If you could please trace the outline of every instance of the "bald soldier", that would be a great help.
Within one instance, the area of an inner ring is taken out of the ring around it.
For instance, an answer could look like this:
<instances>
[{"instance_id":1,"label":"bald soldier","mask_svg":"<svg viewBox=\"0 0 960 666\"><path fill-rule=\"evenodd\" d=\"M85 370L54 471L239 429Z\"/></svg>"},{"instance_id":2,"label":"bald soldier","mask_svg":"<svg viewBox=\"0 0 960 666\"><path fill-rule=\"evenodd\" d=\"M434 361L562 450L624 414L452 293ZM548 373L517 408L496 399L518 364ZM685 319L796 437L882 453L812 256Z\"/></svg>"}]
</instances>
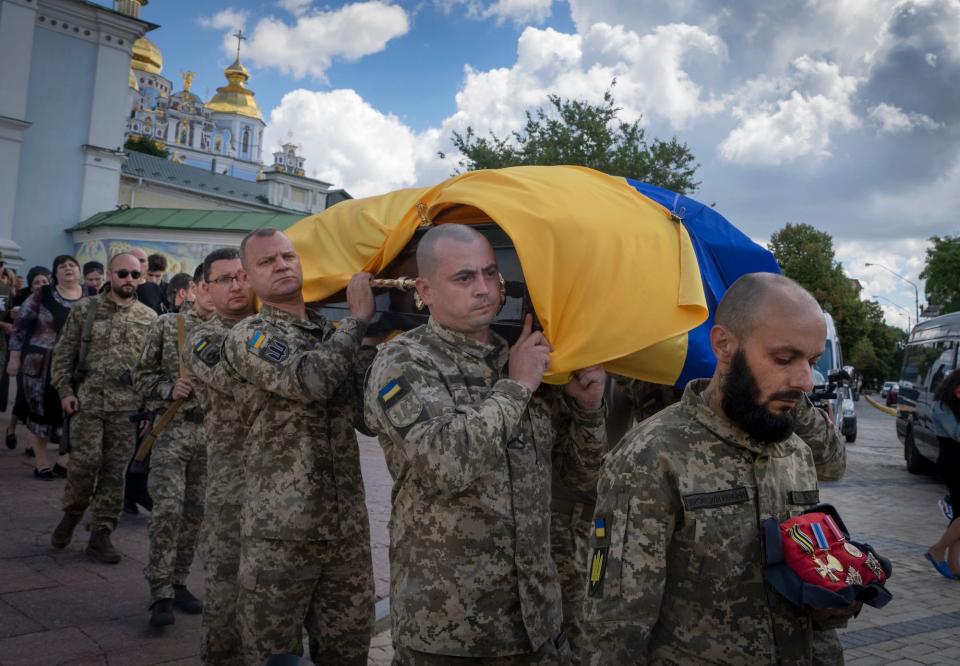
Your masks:
<instances>
[{"instance_id":1,"label":"bald soldier","mask_svg":"<svg viewBox=\"0 0 960 666\"><path fill-rule=\"evenodd\" d=\"M395 663L405 666L464 664L568 664L571 654L561 627L561 601L557 570L550 555L550 497L552 456L561 455L583 472L575 476L584 490L594 487L606 444L602 403L605 374L599 366L580 371L566 387L540 386L550 362L550 345L541 332L532 331L529 315L513 349L489 328L502 299L495 255L487 239L469 227L445 223L426 232L417 249L417 290L431 312L429 322L381 346L364 390L367 424L378 433L394 483L390 526L391 610Z\"/></svg>"},{"instance_id":2,"label":"bald soldier","mask_svg":"<svg viewBox=\"0 0 960 666\"><path fill-rule=\"evenodd\" d=\"M689 383L680 402L633 428L605 462L599 485L583 620L589 664L672 664L676 663L813 664L814 629L837 619L794 607L765 585L759 523L770 516L782 521L816 504L819 498L814 452L794 433L798 419L795 412L813 386L811 367L823 351L827 327L820 306L801 286L780 275L760 273L743 276L729 288L718 307L710 341L718 362L713 378ZM820 455L827 474L843 472L842 447L839 455Z\"/></svg>"}]
</instances>

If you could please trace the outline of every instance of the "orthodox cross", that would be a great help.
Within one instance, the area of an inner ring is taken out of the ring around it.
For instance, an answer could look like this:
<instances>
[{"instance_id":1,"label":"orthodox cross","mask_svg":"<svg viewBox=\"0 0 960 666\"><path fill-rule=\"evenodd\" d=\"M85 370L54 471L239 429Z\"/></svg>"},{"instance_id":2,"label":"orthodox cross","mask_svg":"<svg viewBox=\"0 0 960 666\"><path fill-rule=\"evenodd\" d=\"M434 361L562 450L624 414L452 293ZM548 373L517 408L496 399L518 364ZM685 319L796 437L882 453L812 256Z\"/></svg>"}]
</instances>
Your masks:
<instances>
[{"instance_id":1,"label":"orthodox cross","mask_svg":"<svg viewBox=\"0 0 960 666\"><path fill-rule=\"evenodd\" d=\"M247 38L243 35L242 29L238 29L238 31L231 36L235 37L238 41L237 48L237 59L239 59L240 51L240 46L242 41L246 41Z\"/></svg>"}]
</instances>

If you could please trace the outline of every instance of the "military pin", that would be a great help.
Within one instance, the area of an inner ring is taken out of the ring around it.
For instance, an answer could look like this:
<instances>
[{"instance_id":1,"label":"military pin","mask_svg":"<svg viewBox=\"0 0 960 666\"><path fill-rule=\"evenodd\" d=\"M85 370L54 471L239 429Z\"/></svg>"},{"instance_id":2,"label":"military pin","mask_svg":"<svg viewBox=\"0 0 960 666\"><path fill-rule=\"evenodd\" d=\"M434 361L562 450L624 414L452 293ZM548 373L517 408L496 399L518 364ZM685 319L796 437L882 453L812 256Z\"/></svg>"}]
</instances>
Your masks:
<instances>
[{"instance_id":1,"label":"military pin","mask_svg":"<svg viewBox=\"0 0 960 666\"><path fill-rule=\"evenodd\" d=\"M855 558L859 558L863 557L863 553L856 546L849 542L844 542L843 545L844 548L848 554Z\"/></svg>"},{"instance_id":2,"label":"military pin","mask_svg":"<svg viewBox=\"0 0 960 666\"><path fill-rule=\"evenodd\" d=\"M841 572L844 570L842 563L833 555L827 552L826 557L827 563L830 569L834 571Z\"/></svg>"},{"instance_id":3,"label":"military pin","mask_svg":"<svg viewBox=\"0 0 960 666\"><path fill-rule=\"evenodd\" d=\"M877 578L882 582L886 575L885 572L877 559L873 553L868 553L865 563Z\"/></svg>"},{"instance_id":4,"label":"military pin","mask_svg":"<svg viewBox=\"0 0 960 666\"><path fill-rule=\"evenodd\" d=\"M851 566L848 566L845 582L848 585L862 585L863 581L861 575L856 569Z\"/></svg>"},{"instance_id":5,"label":"military pin","mask_svg":"<svg viewBox=\"0 0 960 666\"><path fill-rule=\"evenodd\" d=\"M819 559L816 557L812 558L817 567L816 572L823 578L827 579L834 582L838 582L838 578L831 569L829 565L825 564ZM842 571L842 566L840 570Z\"/></svg>"}]
</instances>

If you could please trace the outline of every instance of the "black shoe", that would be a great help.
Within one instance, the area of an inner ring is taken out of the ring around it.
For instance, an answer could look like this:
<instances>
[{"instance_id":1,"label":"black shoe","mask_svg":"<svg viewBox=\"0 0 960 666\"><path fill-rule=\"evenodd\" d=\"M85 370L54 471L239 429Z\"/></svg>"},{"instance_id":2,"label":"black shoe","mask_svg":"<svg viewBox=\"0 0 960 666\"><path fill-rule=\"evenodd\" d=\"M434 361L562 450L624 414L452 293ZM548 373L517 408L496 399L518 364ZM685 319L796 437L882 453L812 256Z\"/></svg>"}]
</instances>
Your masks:
<instances>
[{"instance_id":1,"label":"black shoe","mask_svg":"<svg viewBox=\"0 0 960 666\"><path fill-rule=\"evenodd\" d=\"M151 607L151 611L150 624L156 627L160 627L174 624L175 620L173 611L174 601L171 599L162 599L155 602Z\"/></svg>"},{"instance_id":2,"label":"black shoe","mask_svg":"<svg viewBox=\"0 0 960 666\"><path fill-rule=\"evenodd\" d=\"M110 530L106 528L99 528L92 533L86 549L86 554L90 557L100 562L107 564L114 564L119 563L122 558L120 554L113 545L110 539Z\"/></svg>"},{"instance_id":3,"label":"black shoe","mask_svg":"<svg viewBox=\"0 0 960 666\"><path fill-rule=\"evenodd\" d=\"M52 472L54 476L62 478L66 478L68 473L68 469L58 463L52 468Z\"/></svg>"},{"instance_id":4,"label":"black shoe","mask_svg":"<svg viewBox=\"0 0 960 666\"><path fill-rule=\"evenodd\" d=\"M34 468L33 473L35 479L46 481L51 481L55 480L53 473L49 468L38 469Z\"/></svg>"},{"instance_id":5,"label":"black shoe","mask_svg":"<svg viewBox=\"0 0 960 666\"><path fill-rule=\"evenodd\" d=\"M203 613L203 603L197 598L184 586L175 585L174 588L175 595L173 603L174 607L182 612L195 615Z\"/></svg>"},{"instance_id":6,"label":"black shoe","mask_svg":"<svg viewBox=\"0 0 960 666\"><path fill-rule=\"evenodd\" d=\"M17 438L15 432L10 432L8 431L6 435L6 445L8 449L12 450L16 448L17 444Z\"/></svg>"},{"instance_id":7,"label":"black shoe","mask_svg":"<svg viewBox=\"0 0 960 666\"><path fill-rule=\"evenodd\" d=\"M139 510L135 501L129 499L125 499L123 506L123 512L127 514L134 515L139 515Z\"/></svg>"}]
</instances>

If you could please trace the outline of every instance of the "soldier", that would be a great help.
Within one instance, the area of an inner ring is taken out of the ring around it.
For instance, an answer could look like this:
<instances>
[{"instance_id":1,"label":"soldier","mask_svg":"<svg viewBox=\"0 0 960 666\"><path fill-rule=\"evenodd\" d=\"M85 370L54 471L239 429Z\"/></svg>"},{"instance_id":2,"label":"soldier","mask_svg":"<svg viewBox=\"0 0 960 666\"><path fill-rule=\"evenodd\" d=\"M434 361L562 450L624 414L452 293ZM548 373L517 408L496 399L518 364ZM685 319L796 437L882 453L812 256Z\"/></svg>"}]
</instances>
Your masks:
<instances>
[{"instance_id":1,"label":"soldier","mask_svg":"<svg viewBox=\"0 0 960 666\"><path fill-rule=\"evenodd\" d=\"M357 273L345 290L351 314L335 328L303 301L301 265L291 242L283 233L271 228L249 233L240 246L245 277L262 304L260 312L232 328L223 346L223 364L236 376L247 397L244 407L254 418L245 441L245 492L237 610L246 664L258 666L271 654L299 654L302 650L302 627L308 631L311 658L317 663L366 664L373 621L374 592L368 520L354 423L362 420L359 385L374 350L360 351L366 327L375 310L369 274Z\"/></svg>"},{"instance_id":2,"label":"soldier","mask_svg":"<svg viewBox=\"0 0 960 666\"><path fill-rule=\"evenodd\" d=\"M110 259L108 274L111 288L106 293L85 299L72 308L53 352L50 380L58 392L65 412L70 415L71 461L63 498L64 516L52 534L51 543L58 550L66 547L87 506L93 505L93 517L87 555L104 563L117 563L122 558L111 542L110 536L118 521L123 501L123 476L135 439L135 429L128 416L140 409L143 400L133 388L131 374L150 325L157 315L136 300L136 287L141 275L137 258L125 252Z\"/></svg>"},{"instance_id":3,"label":"soldier","mask_svg":"<svg viewBox=\"0 0 960 666\"><path fill-rule=\"evenodd\" d=\"M188 307L193 308L196 298L196 282L188 273L178 273L173 276L167 285L166 297L169 304L171 312L180 312L185 303L190 303ZM192 314L196 315L196 311Z\"/></svg>"},{"instance_id":4,"label":"soldier","mask_svg":"<svg viewBox=\"0 0 960 666\"><path fill-rule=\"evenodd\" d=\"M193 280L195 285L194 294L193 313L203 321L210 320L216 312L211 300L209 290L205 288L206 285L204 277L204 262L201 262L194 271Z\"/></svg>"},{"instance_id":5,"label":"soldier","mask_svg":"<svg viewBox=\"0 0 960 666\"><path fill-rule=\"evenodd\" d=\"M246 404L244 399L237 400L233 391L233 382L224 372L220 360L221 345L230 329L243 319L256 312L250 287L242 277L242 269L238 251L232 248L217 249L208 255L195 274L199 286L195 308L213 307L215 315L196 326L190 334L181 357L190 377L204 414L203 427L209 464L204 505L206 518L201 531L200 547L204 565L204 596L201 659L204 666L233 666L242 662L241 642L236 619L242 500L244 490L242 443L247 433L246 423L240 420L239 415L249 416L249 410L238 410L238 404Z\"/></svg>"},{"instance_id":6,"label":"soldier","mask_svg":"<svg viewBox=\"0 0 960 666\"><path fill-rule=\"evenodd\" d=\"M188 614L202 613L202 603L185 586L193 559L198 533L203 517L206 468L206 446L202 431L203 415L190 378L185 374L180 358L188 333L201 321L191 311L193 283L189 274L178 274L171 280L170 291L188 300L178 300L179 313L162 315L151 326L133 373L134 387L143 396L148 410L160 421L166 421L168 413L173 416L163 425L155 420L154 433L161 427L151 451L148 491L153 503L148 532L149 541L148 564L144 573L150 586L152 626L165 626L174 623L173 607Z\"/></svg>"},{"instance_id":7,"label":"soldier","mask_svg":"<svg viewBox=\"0 0 960 666\"><path fill-rule=\"evenodd\" d=\"M580 371L566 387L540 386L550 362L550 347L542 333L532 331L528 315L520 338L511 350L489 327L499 309L499 276L493 251L487 239L469 227L445 223L425 233L417 250L417 291L430 309L430 322L383 345L370 371L365 394L366 420L379 436L393 480L390 553L392 636L398 665L475 663L478 658L498 664L568 664L570 652L561 629L561 596L557 572L550 555L550 511L551 459L563 455L571 468L580 468L574 490L593 489L606 443L602 405L605 374L599 366Z\"/></svg>"},{"instance_id":8,"label":"soldier","mask_svg":"<svg viewBox=\"0 0 960 666\"><path fill-rule=\"evenodd\" d=\"M815 457L821 459L823 477L842 475L846 460L842 444L826 430L822 413L813 409L803 394L813 389L811 366L823 350L826 328L820 305L802 287L781 275L756 273L742 277L729 288L719 305L710 338L718 366L712 379L691 381L681 401L634 428L607 458L599 484L583 622L590 664L682 663L814 664L814 629L835 626L855 611L854 607L834 617L795 608L764 584L760 524L767 517L785 519L819 502ZM798 424L804 429L816 452L795 433Z\"/></svg>"}]
</instances>

